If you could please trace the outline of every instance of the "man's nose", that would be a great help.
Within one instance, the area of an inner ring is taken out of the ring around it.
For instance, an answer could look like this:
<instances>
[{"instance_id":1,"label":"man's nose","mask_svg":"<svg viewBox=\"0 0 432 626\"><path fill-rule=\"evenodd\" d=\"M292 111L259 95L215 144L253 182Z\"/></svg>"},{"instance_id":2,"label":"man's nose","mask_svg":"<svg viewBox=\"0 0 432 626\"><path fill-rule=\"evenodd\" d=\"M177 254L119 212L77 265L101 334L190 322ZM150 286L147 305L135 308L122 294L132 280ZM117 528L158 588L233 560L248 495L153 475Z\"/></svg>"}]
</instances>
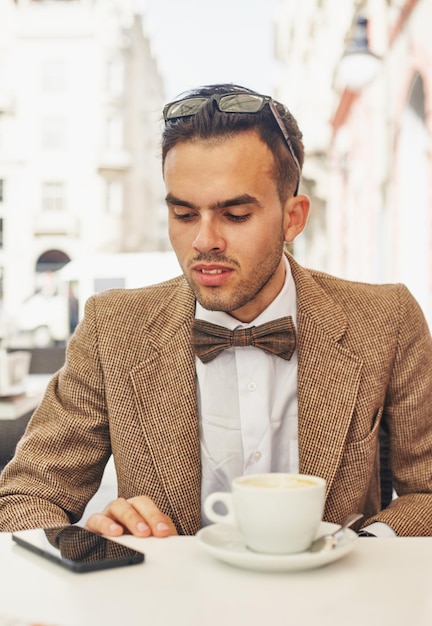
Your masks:
<instances>
[{"instance_id":1,"label":"man's nose","mask_svg":"<svg viewBox=\"0 0 432 626\"><path fill-rule=\"evenodd\" d=\"M225 247L225 243L216 225L208 220L201 220L198 231L194 240L193 245L195 249L201 252L222 251Z\"/></svg>"}]
</instances>

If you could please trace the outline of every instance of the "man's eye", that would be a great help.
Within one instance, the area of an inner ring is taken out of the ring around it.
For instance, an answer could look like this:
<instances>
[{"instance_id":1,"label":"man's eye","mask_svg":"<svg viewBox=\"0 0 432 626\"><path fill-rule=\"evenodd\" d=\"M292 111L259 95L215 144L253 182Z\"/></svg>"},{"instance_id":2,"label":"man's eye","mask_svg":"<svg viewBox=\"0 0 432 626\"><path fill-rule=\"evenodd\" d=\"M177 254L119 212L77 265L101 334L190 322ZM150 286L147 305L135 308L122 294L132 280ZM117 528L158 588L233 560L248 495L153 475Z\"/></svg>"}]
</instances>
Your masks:
<instances>
[{"instance_id":1,"label":"man's eye","mask_svg":"<svg viewBox=\"0 0 432 626\"><path fill-rule=\"evenodd\" d=\"M174 212L173 214L174 218L181 221L185 221L193 218L194 216L194 214L189 212L185 213L180 213Z\"/></svg>"},{"instance_id":2,"label":"man's eye","mask_svg":"<svg viewBox=\"0 0 432 626\"><path fill-rule=\"evenodd\" d=\"M226 213L226 217L230 220L236 222L243 222L249 219L250 218L250 214L245 214L239 215L230 213Z\"/></svg>"}]
</instances>

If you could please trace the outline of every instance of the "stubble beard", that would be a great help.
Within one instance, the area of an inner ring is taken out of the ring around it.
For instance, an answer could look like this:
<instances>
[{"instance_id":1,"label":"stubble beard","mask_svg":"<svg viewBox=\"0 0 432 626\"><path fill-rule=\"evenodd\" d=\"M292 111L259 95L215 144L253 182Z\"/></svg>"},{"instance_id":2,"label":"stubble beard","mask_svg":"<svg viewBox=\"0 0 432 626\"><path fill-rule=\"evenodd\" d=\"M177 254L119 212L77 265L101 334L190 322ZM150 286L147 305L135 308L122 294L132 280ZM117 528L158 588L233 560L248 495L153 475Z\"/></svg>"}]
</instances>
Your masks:
<instances>
[{"instance_id":1,"label":"stubble beard","mask_svg":"<svg viewBox=\"0 0 432 626\"><path fill-rule=\"evenodd\" d=\"M235 311L245 306L258 297L263 290L272 278L280 263L283 254L284 244L284 237L282 231L278 241L274 246L272 250L255 267L255 273L244 281L228 291L223 287L203 287L189 279L185 273L188 282L196 298L202 307L208 310L215 311L222 311L228 313ZM220 257L206 255L206 258L200 258L199 260L210 262L220 262L227 261L232 264L239 265L234 261Z\"/></svg>"}]
</instances>

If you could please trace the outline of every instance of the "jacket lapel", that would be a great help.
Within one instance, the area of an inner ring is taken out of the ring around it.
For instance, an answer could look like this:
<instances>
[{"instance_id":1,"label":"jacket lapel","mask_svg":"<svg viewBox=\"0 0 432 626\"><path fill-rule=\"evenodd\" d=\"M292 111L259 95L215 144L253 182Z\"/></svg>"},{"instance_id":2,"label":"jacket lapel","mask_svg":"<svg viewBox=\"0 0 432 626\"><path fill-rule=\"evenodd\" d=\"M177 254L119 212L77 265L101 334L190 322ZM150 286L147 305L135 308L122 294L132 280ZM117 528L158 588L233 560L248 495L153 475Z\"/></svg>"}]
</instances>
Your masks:
<instances>
[{"instance_id":1,"label":"jacket lapel","mask_svg":"<svg viewBox=\"0 0 432 626\"><path fill-rule=\"evenodd\" d=\"M148 350L144 360L132 370L131 375L144 434L154 462L154 466L169 502L185 534L193 534L200 527L200 458L199 435L195 377L195 366L190 339L190 326L194 308L194 298L187 288L182 288L179 300L173 299L169 302L169 312L159 311L148 332L154 349Z\"/></svg>"},{"instance_id":2,"label":"jacket lapel","mask_svg":"<svg viewBox=\"0 0 432 626\"><path fill-rule=\"evenodd\" d=\"M310 273L299 266L290 258L291 267L297 291L298 311L297 323L298 329L298 370L299 440L300 472L321 476L327 480L327 492L329 491L341 460L357 397L363 360L341 344L347 328L347 319L345 313L320 287Z\"/></svg>"},{"instance_id":3,"label":"jacket lapel","mask_svg":"<svg viewBox=\"0 0 432 626\"><path fill-rule=\"evenodd\" d=\"M200 452L194 357L190 342L190 326L194 311L194 298L185 283L169 304L169 312L159 311L148 333L152 343L146 347L144 359L132 370L131 375L144 434L163 488L185 534L194 534L200 526ZM298 345L298 380L300 472L321 476L327 480L327 493L331 486L342 456L346 438L356 402L363 361L340 343L347 329L347 319L343 311L321 288L311 274L289 257L297 292L298 308L297 323Z\"/></svg>"}]
</instances>

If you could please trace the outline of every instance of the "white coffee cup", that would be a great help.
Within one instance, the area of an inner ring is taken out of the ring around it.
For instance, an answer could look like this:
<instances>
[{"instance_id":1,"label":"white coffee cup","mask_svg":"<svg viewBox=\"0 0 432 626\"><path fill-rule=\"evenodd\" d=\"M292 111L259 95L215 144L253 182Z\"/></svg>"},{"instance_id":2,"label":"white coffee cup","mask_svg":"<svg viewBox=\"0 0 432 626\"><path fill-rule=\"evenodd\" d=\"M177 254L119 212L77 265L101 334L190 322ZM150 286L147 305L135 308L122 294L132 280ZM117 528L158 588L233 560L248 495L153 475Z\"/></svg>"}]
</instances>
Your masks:
<instances>
[{"instance_id":1,"label":"white coffee cup","mask_svg":"<svg viewBox=\"0 0 432 626\"><path fill-rule=\"evenodd\" d=\"M303 474L269 473L265 474L246 475L232 480L232 493L214 492L207 497L204 504L204 511L208 519L213 522L226 524L238 527L247 546L253 551L271 554L287 554L301 552L307 549L317 534L324 510L326 481L322 478ZM227 509L226 515L217 513L213 507L218 503L222 503Z\"/></svg>"}]
</instances>

